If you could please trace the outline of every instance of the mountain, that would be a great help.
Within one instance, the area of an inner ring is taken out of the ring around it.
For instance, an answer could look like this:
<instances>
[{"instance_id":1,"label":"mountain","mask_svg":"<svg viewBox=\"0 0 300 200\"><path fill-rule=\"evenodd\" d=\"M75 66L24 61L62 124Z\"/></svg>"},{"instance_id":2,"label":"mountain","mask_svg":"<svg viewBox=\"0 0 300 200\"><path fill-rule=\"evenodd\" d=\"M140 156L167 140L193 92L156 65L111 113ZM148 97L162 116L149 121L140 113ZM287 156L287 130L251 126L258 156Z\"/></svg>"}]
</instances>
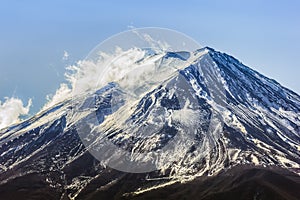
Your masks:
<instances>
[{"instance_id":1,"label":"mountain","mask_svg":"<svg viewBox=\"0 0 300 200\"><path fill-rule=\"evenodd\" d=\"M136 63L143 64L154 60L159 73L147 73L152 76L144 79L148 83L135 82L131 85L120 82L111 82L101 88L68 99L19 124L0 130L0 199L148 199L241 199L298 199L300 182L299 176L300 168L300 96L271 79L266 77L246 66L233 57L207 47L193 52L170 52L159 55L152 52ZM146 75L133 71L140 77Z\"/></svg>"}]
</instances>

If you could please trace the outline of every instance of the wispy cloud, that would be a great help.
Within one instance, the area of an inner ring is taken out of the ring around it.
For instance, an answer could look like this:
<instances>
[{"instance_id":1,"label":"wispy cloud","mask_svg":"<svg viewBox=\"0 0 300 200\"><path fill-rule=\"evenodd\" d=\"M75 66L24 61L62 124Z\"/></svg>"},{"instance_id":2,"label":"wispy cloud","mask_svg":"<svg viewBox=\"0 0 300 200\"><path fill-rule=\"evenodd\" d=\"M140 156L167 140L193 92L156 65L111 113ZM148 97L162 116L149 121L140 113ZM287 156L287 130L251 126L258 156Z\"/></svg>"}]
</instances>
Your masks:
<instances>
[{"instance_id":1,"label":"wispy cloud","mask_svg":"<svg viewBox=\"0 0 300 200\"><path fill-rule=\"evenodd\" d=\"M64 60L68 60L70 55L68 55L70 54L66 51L65 50L62 58Z\"/></svg>"}]
</instances>

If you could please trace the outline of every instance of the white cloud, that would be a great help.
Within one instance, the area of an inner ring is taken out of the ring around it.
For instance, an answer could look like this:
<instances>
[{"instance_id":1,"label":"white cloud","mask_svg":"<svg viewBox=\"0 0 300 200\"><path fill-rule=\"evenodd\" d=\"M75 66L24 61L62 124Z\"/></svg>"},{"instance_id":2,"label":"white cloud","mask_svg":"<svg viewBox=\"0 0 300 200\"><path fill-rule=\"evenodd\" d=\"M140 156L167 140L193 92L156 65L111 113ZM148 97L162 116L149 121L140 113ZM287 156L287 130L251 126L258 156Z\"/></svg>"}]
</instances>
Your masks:
<instances>
[{"instance_id":1,"label":"white cloud","mask_svg":"<svg viewBox=\"0 0 300 200\"><path fill-rule=\"evenodd\" d=\"M32 104L32 100L30 98L26 106L25 107L22 101L22 100L13 97L11 98L6 97L5 100L5 102L3 104L0 100L0 129L4 128L20 121L20 116L24 115L28 115L30 108Z\"/></svg>"},{"instance_id":2,"label":"white cloud","mask_svg":"<svg viewBox=\"0 0 300 200\"><path fill-rule=\"evenodd\" d=\"M66 51L65 50L62 58L64 60L68 60L69 57L69 53Z\"/></svg>"},{"instance_id":3,"label":"white cloud","mask_svg":"<svg viewBox=\"0 0 300 200\"><path fill-rule=\"evenodd\" d=\"M59 88L54 95L48 95L47 97L48 103L45 104L42 110L48 109L49 108L60 102L61 102L66 99L71 97L71 92L72 92L70 88L69 88L67 84L62 83Z\"/></svg>"},{"instance_id":4,"label":"white cloud","mask_svg":"<svg viewBox=\"0 0 300 200\"><path fill-rule=\"evenodd\" d=\"M61 102L74 96L80 95L88 91L101 88L110 82L117 82L123 89L126 88L132 91L140 86L144 83L146 76L151 79L154 75L154 73L156 62L162 55L156 57L145 63L139 63L138 61L145 57L146 51L138 48L132 48L125 51L118 47L117 47L113 53L109 54L102 52L98 52L96 60L80 60L75 65L67 66L67 73L65 73L66 83L61 84L59 88L54 95L48 95L47 97L48 103L44 106L42 110L49 108L56 104ZM143 68L143 70L139 70L139 68Z\"/></svg>"}]
</instances>

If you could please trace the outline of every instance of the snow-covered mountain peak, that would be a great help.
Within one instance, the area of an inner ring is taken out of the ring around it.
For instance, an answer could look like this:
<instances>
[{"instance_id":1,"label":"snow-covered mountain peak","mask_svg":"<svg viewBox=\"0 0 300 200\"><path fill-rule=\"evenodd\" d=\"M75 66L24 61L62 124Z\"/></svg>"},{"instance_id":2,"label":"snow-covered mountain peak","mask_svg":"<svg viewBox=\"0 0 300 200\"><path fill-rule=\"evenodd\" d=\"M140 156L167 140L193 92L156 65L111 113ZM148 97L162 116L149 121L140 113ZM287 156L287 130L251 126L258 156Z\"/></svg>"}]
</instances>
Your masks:
<instances>
[{"instance_id":1,"label":"snow-covered mountain peak","mask_svg":"<svg viewBox=\"0 0 300 200\"><path fill-rule=\"evenodd\" d=\"M33 173L44 173L53 187L72 188L78 192L93 180L105 175L107 169L116 169L120 171L147 173L156 169L155 175L147 175L175 180L187 180L204 175L215 175L224 170L237 165L276 166L295 171L300 168L300 96L286 88L246 66L236 59L225 54L206 47L193 52L169 52L161 55L153 54L145 54L134 61L133 71L126 72L125 76L87 93L69 98L28 120L3 130L0 137L0 176L3 183L11 179ZM51 173L58 173L57 179L49 179ZM126 77L132 77L137 82L127 82ZM139 72L139 67L144 67L146 73ZM75 173L77 166L81 166L79 171Z\"/></svg>"}]
</instances>

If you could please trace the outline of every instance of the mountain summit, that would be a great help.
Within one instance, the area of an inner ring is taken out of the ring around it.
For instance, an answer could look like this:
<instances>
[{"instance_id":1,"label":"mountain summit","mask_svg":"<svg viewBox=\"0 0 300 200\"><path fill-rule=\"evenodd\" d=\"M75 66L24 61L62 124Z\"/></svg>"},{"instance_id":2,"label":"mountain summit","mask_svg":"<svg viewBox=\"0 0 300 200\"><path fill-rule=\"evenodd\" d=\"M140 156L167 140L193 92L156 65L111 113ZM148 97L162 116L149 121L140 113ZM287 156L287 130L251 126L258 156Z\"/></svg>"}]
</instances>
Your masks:
<instances>
[{"instance_id":1,"label":"mountain summit","mask_svg":"<svg viewBox=\"0 0 300 200\"><path fill-rule=\"evenodd\" d=\"M160 55L149 52L136 63L144 67L149 62L154 62L159 74L148 73L144 79L147 85L139 80L129 84L122 79L118 82L111 82L104 86L64 101L19 124L1 130L0 139L0 197L6 199L71 199L128 198L160 198L160 188L186 189L192 186L183 183L196 184L200 187L202 199L221 199L222 193L229 198L238 196L236 190L244 191L245 198L264 199L275 197L281 199L297 199L299 185L300 153L300 96L271 79L266 77L246 66L233 57L208 47L192 52L170 52ZM281 181L290 184L291 188L282 187L277 191L273 191ZM233 179L231 184L224 183L225 177L230 175ZM133 74L138 74L139 78L144 76L137 67ZM254 187L255 180L258 184L264 183L260 188ZM183 193L192 197L195 193Z\"/></svg>"}]
</instances>

